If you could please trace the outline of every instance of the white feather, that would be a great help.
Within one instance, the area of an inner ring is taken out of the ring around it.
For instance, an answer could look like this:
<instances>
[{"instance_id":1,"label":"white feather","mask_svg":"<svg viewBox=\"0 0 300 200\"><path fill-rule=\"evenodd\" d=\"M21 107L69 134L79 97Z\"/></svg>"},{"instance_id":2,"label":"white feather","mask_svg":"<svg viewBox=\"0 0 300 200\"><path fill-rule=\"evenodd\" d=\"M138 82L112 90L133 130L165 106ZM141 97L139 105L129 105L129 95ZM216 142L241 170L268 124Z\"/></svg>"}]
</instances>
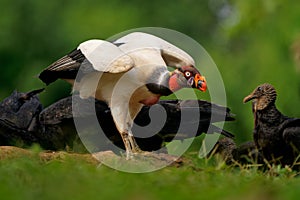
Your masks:
<instances>
[{"instance_id":1,"label":"white feather","mask_svg":"<svg viewBox=\"0 0 300 200\"><path fill-rule=\"evenodd\" d=\"M139 32L134 32L129 34L122 37L115 41L115 43L123 43L125 44L120 45L120 49L123 51L127 53L134 51L142 50L147 48L158 49L161 51L161 57L165 58L166 65L179 67L185 65L195 65L194 59L188 54L184 51L172 44L160 38L150 34Z\"/></svg>"},{"instance_id":2,"label":"white feather","mask_svg":"<svg viewBox=\"0 0 300 200\"><path fill-rule=\"evenodd\" d=\"M102 72L118 73L122 72L127 71L133 67L134 65L132 59L116 46L113 44L107 41L99 40L93 39L95 40L89 40L80 44L78 47L84 55L86 58L92 65L95 70Z\"/></svg>"}]
</instances>

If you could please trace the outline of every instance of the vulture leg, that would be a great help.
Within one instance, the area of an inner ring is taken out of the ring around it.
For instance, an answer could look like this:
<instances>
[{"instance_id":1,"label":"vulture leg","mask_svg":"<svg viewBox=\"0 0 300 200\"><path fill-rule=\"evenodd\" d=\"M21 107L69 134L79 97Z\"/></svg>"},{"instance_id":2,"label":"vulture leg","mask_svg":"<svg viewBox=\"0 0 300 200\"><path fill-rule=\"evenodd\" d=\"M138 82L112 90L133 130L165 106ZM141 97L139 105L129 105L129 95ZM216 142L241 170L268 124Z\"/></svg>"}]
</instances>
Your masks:
<instances>
[{"instance_id":1,"label":"vulture leg","mask_svg":"<svg viewBox=\"0 0 300 200\"><path fill-rule=\"evenodd\" d=\"M128 105L124 104L117 104L119 105L114 105L113 109L111 109L112 115L117 128L123 140L126 151L126 159L130 159L133 155L135 153L141 153L142 151L137 144L133 135L131 131L133 124L133 120L136 115L139 111L143 105L136 107L136 109L130 109L133 107L129 106L130 110L128 109ZM128 110L126 111L124 113L124 110Z\"/></svg>"},{"instance_id":2,"label":"vulture leg","mask_svg":"<svg viewBox=\"0 0 300 200\"><path fill-rule=\"evenodd\" d=\"M122 132L121 135L126 151L126 159L128 159L132 157L133 153L133 151L130 144L129 135L127 132Z\"/></svg>"},{"instance_id":3,"label":"vulture leg","mask_svg":"<svg viewBox=\"0 0 300 200\"><path fill-rule=\"evenodd\" d=\"M121 132L121 136L124 143L124 144L126 151L126 159L130 159L133 155L135 153L139 153L143 152L139 147L135 140L135 139L132 133L130 132L132 131L123 131L125 132Z\"/></svg>"}]
</instances>

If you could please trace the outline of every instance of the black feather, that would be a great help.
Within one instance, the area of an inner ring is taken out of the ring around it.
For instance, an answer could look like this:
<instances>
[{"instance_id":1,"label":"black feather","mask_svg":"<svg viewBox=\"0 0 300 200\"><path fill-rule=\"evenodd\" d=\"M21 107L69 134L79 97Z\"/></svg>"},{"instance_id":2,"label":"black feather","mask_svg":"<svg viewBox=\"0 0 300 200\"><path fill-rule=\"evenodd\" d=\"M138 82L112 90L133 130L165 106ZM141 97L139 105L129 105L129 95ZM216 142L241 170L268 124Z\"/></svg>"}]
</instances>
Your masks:
<instances>
[{"instance_id":1,"label":"black feather","mask_svg":"<svg viewBox=\"0 0 300 200\"><path fill-rule=\"evenodd\" d=\"M39 78L45 83L48 85L49 84L57 80L58 79L75 79L80 68L83 63L86 62L90 64L86 59L81 50L77 49L75 49L68 54L52 64L39 74Z\"/></svg>"}]
</instances>

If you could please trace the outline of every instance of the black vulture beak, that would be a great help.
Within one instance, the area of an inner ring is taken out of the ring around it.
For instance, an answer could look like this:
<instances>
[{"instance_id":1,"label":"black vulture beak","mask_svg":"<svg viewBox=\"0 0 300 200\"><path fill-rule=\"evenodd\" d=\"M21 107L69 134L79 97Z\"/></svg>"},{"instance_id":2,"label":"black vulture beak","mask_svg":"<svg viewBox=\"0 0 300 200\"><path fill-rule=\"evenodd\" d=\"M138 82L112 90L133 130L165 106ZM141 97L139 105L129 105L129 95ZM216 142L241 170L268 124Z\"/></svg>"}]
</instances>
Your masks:
<instances>
[{"instance_id":1,"label":"black vulture beak","mask_svg":"<svg viewBox=\"0 0 300 200\"><path fill-rule=\"evenodd\" d=\"M256 98L257 98L257 96L253 94L251 94L247 96L243 99L243 103L245 103Z\"/></svg>"},{"instance_id":2,"label":"black vulture beak","mask_svg":"<svg viewBox=\"0 0 300 200\"><path fill-rule=\"evenodd\" d=\"M20 97L20 100L28 100L33 97L33 96L38 94L44 91L45 89L46 88L42 88L40 89L34 90L27 93L26 93Z\"/></svg>"}]
</instances>

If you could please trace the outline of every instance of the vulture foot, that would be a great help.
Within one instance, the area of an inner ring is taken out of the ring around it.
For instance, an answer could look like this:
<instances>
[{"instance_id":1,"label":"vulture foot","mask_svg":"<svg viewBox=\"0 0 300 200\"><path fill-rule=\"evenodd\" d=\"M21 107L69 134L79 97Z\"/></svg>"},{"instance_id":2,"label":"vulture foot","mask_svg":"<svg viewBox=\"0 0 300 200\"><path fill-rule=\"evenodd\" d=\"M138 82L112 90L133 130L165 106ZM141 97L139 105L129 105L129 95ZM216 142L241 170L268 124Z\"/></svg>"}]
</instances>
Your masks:
<instances>
[{"instance_id":1,"label":"vulture foot","mask_svg":"<svg viewBox=\"0 0 300 200\"><path fill-rule=\"evenodd\" d=\"M129 134L125 132L124 131L121 135L122 138L125 145L126 153L126 158L127 160L132 159L134 154L139 154L143 152L139 147L136 142L134 136L131 134Z\"/></svg>"}]
</instances>

